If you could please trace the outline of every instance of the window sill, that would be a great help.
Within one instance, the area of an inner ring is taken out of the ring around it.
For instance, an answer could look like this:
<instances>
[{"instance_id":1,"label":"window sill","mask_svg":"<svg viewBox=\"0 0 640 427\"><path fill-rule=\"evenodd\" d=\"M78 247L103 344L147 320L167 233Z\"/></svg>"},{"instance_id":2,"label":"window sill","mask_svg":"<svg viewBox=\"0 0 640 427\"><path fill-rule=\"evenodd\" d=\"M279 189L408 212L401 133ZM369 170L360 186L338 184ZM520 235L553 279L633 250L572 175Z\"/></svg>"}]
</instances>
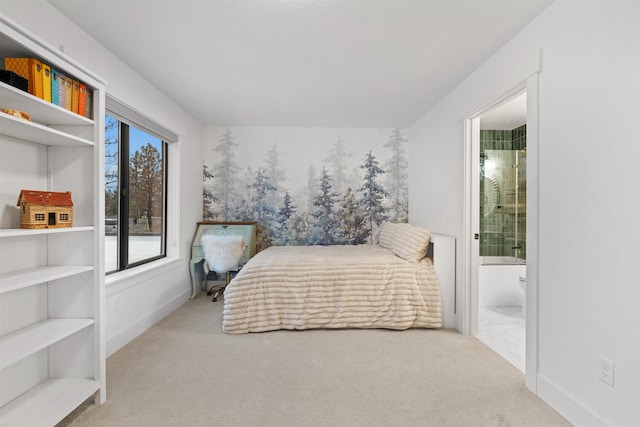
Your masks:
<instances>
[{"instance_id":1,"label":"window sill","mask_svg":"<svg viewBox=\"0 0 640 427\"><path fill-rule=\"evenodd\" d=\"M106 292L107 296L117 293L134 286L142 281L146 281L155 277L164 275L173 270L180 267L184 267L184 259L180 257L178 258L165 258L158 260L123 271L111 274L106 276L105 281Z\"/></svg>"}]
</instances>

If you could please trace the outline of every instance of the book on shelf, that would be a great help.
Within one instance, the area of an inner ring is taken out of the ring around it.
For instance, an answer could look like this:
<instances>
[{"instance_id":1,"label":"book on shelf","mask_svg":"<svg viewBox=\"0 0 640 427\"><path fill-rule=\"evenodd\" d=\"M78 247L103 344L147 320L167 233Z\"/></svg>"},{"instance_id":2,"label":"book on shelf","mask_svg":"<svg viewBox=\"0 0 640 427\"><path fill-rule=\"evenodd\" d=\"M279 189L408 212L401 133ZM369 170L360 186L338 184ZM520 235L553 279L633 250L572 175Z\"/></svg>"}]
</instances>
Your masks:
<instances>
[{"instance_id":1,"label":"book on shelf","mask_svg":"<svg viewBox=\"0 0 640 427\"><path fill-rule=\"evenodd\" d=\"M84 116L89 119L93 119L93 94L92 90L88 89L87 88L86 96L86 100L85 107Z\"/></svg>"},{"instance_id":2,"label":"book on shelf","mask_svg":"<svg viewBox=\"0 0 640 427\"><path fill-rule=\"evenodd\" d=\"M32 58L33 59L30 64L32 68L30 71L30 80L29 82L30 92L37 97L43 99L43 87L42 64L38 59Z\"/></svg>"},{"instance_id":3,"label":"book on shelf","mask_svg":"<svg viewBox=\"0 0 640 427\"><path fill-rule=\"evenodd\" d=\"M58 96L57 105L63 108L65 108L66 100L66 76L61 73L59 73L58 94Z\"/></svg>"},{"instance_id":4,"label":"book on shelf","mask_svg":"<svg viewBox=\"0 0 640 427\"><path fill-rule=\"evenodd\" d=\"M68 76L66 76L65 83L65 99L64 108L72 112L73 85L73 80Z\"/></svg>"},{"instance_id":5,"label":"book on shelf","mask_svg":"<svg viewBox=\"0 0 640 427\"><path fill-rule=\"evenodd\" d=\"M71 109L74 113L78 114L79 110L79 82L73 79L72 84L72 98Z\"/></svg>"},{"instance_id":6,"label":"book on shelf","mask_svg":"<svg viewBox=\"0 0 640 427\"><path fill-rule=\"evenodd\" d=\"M50 91L50 97L49 101L55 105L59 105L59 96L60 92L59 88L60 84L60 73L55 69L51 68Z\"/></svg>"},{"instance_id":7,"label":"book on shelf","mask_svg":"<svg viewBox=\"0 0 640 427\"><path fill-rule=\"evenodd\" d=\"M42 99L51 103L52 99L52 90L51 85L52 81L51 76L51 67L47 64L43 62L42 65L42 75L43 95Z\"/></svg>"},{"instance_id":8,"label":"book on shelf","mask_svg":"<svg viewBox=\"0 0 640 427\"><path fill-rule=\"evenodd\" d=\"M88 90L85 84L79 82L78 87L78 114L85 116L86 105L87 95L87 90Z\"/></svg>"}]
</instances>

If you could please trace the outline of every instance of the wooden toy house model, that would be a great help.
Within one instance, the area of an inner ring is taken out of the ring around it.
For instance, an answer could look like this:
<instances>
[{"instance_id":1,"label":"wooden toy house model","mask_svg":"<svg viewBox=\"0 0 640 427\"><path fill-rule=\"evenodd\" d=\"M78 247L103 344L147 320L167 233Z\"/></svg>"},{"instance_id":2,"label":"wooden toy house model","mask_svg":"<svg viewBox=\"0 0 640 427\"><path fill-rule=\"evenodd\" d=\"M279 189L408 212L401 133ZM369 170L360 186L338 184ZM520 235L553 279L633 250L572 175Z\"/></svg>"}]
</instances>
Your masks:
<instances>
[{"instance_id":1,"label":"wooden toy house model","mask_svg":"<svg viewBox=\"0 0 640 427\"><path fill-rule=\"evenodd\" d=\"M58 192L27 190L21 190L17 205L20 209L20 227L27 229L56 228L64 228L72 226L73 214L73 205L71 196L71 192Z\"/></svg>"}]
</instances>

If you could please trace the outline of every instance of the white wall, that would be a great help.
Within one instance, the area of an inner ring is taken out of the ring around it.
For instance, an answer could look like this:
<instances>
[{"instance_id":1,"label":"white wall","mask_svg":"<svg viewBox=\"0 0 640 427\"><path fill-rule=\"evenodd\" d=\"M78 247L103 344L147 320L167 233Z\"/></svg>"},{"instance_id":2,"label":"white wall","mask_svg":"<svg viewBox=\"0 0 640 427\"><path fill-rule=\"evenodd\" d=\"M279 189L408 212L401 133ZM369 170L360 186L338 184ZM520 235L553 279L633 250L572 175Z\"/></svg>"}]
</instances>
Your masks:
<instances>
[{"instance_id":1,"label":"white wall","mask_svg":"<svg viewBox=\"0 0 640 427\"><path fill-rule=\"evenodd\" d=\"M479 290L478 299L480 307L507 307L522 306L524 301L524 293L521 288L519 278L526 277L526 265L506 265L483 265L479 266Z\"/></svg>"},{"instance_id":2,"label":"white wall","mask_svg":"<svg viewBox=\"0 0 640 427\"><path fill-rule=\"evenodd\" d=\"M170 154L177 157L177 182L173 189L169 188L170 197L175 197L168 215L179 220L176 227L167 231L170 236L167 251L171 256L166 261L113 276L107 278L106 300L107 311L106 316L107 354L112 353L187 300L190 293L188 262L195 223L202 218L202 167L201 156L203 127L173 102L75 25L44 0L1 1L0 8L1 12L53 46L63 46L66 54L107 81L107 93L166 127L179 135L179 145Z\"/></svg>"},{"instance_id":3,"label":"white wall","mask_svg":"<svg viewBox=\"0 0 640 427\"><path fill-rule=\"evenodd\" d=\"M538 268L538 346L537 393L575 425L640 426L640 285L640 195L640 131L637 125L640 109L640 3L629 1L559 1L553 4L414 125L408 132L410 167L410 222L431 225L432 231L462 237L463 230L464 117L520 85L536 67L538 49L543 48L543 68L539 82L539 182L538 265L529 267ZM611 388L597 379L599 354L615 362L615 387ZM462 278L462 267L459 263L457 277ZM458 256L460 261L462 244L458 244Z\"/></svg>"}]
</instances>

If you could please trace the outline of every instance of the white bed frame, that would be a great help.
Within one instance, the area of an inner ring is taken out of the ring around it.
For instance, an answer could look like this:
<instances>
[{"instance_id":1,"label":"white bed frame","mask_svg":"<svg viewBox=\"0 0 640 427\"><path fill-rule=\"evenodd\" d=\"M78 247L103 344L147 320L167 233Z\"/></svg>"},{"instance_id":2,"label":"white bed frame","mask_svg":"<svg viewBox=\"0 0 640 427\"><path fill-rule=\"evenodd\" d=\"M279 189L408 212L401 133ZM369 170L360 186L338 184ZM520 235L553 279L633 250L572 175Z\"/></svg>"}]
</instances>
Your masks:
<instances>
[{"instance_id":1,"label":"white bed frame","mask_svg":"<svg viewBox=\"0 0 640 427\"><path fill-rule=\"evenodd\" d=\"M435 271L438 277L441 289L441 299L442 327L447 328L455 328L455 296L456 274L455 270L456 264L456 246L454 237L440 234L431 234L430 253L427 254L433 259Z\"/></svg>"}]
</instances>

